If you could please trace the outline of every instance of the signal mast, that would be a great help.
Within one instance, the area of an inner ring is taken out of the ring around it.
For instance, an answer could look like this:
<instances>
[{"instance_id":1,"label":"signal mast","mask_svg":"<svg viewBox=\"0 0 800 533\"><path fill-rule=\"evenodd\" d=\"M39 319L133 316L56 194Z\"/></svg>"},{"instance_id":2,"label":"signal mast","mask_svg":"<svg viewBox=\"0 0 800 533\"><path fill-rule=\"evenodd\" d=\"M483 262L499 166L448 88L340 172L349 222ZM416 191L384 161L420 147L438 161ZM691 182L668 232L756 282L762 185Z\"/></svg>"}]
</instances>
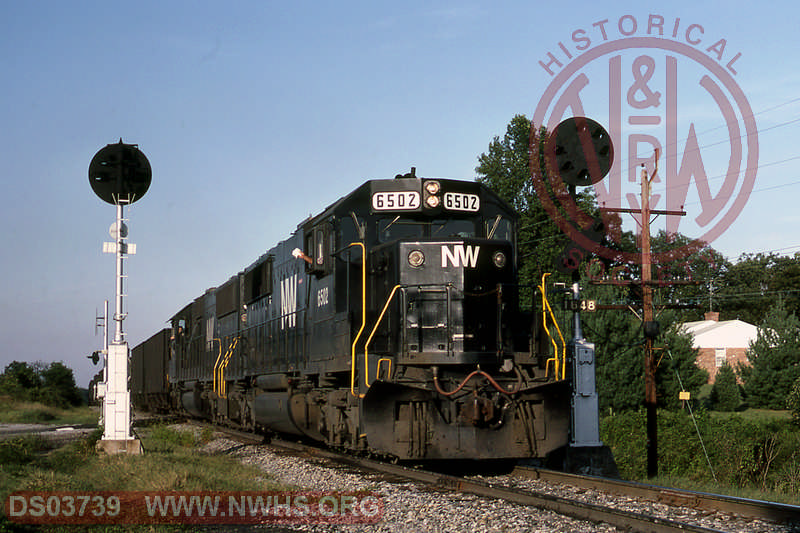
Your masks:
<instances>
[{"instance_id":1,"label":"signal mast","mask_svg":"<svg viewBox=\"0 0 800 533\"><path fill-rule=\"evenodd\" d=\"M144 154L133 144L124 144L120 138L119 143L107 145L96 153L89 166L89 182L96 195L102 200L116 206L116 221L111 225L109 232L114 242L103 242L103 252L116 254L115 289L115 332L113 341L108 343L105 361L102 419L104 426L103 438L98 442L98 448L109 454L124 453L139 454L142 450L140 441L132 436L130 417L130 392L128 388L128 371L129 349L123 328L123 322L128 315L124 310L124 281L127 277L124 273L124 261L127 256L135 254L136 245L127 241L128 229L124 217L124 206L132 204L143 196L149 188L152 176L150 164Z\"/></svg>"}]
</instances>

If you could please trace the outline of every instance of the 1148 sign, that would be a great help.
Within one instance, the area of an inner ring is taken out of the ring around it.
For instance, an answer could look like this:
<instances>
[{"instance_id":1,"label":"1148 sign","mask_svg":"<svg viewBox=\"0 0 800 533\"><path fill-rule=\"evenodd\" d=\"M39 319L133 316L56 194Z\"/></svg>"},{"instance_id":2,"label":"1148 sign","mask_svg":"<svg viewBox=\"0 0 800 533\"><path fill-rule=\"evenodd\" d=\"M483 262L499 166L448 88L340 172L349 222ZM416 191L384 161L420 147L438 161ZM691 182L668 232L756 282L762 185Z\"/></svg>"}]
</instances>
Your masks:
<instances>
[{"instance_id":1,"label":"1148 sign","mask_svg":"<svg viewBox=\"0 0 800 533\"><path fill-rule=\"evenodd\" d=\"M565 299L563 304L564 310L568 311L577 312L583 311L588 312L595 312L597 309L597 304L596 300L585 300Z\"/></svg>"}]
</instances>

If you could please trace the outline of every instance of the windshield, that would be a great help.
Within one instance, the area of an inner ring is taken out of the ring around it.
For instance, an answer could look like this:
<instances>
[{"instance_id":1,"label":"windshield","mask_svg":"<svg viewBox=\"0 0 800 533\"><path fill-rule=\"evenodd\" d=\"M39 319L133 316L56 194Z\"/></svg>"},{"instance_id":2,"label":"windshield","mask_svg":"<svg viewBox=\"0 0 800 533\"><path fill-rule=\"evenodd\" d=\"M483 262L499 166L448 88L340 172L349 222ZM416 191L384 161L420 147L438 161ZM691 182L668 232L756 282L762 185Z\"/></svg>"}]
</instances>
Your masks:
<instances>
[{"instance_id":1,"label":"windshield","mask_svg":"<svg viewBox=\"0 0 800 533\"><path fill-rule=\"evenodd\" d=\"M499 215L493 219L487 220L486 225L487 230L486 234L488 238L496 240L503 240L512 241L513 237L513 225L510 220L509 220Z\"/></svg>"},{"instance_id":2,"label":"windshield","mask_svg":"<svg viewBox=\"0 0 800 533\"><path fill-rule=\"evenodd\" d=\"M424 221L405 219L398 217L381 219L378 223L379 242L385 242L408 238L437 238L454 237L469 238L477 236L475 219L455 219Z\"/></svg>"}]
</instances>

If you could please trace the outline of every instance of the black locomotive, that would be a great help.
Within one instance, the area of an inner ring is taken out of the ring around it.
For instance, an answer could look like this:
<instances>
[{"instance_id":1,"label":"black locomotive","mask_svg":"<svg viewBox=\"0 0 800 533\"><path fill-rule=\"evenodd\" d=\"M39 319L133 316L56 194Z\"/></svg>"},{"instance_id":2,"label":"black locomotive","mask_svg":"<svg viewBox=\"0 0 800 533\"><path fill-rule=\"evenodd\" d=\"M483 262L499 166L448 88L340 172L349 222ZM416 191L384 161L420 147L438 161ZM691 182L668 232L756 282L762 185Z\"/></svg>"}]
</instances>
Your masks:
<instances>
[{"instance_id":1,"label":"black locomotive","mask_svg":"<svg viewBox=\"0 0 800 533\"><path fill-rule=\"evenodd\" d=\"M277 245L219 287L207 291L170 318L172 324L132 350L132 397L136 407L177 411L242 429L301 435L335 447L394 456L399 459L514 458L542 457L568 444L570 388L563 374L563 359L548 365L547 339L540 327L540 312L520 312L515 233L517 216L511 207L481 183L416 177L413 172L393 179L368 181L318 214L302 222L291 237Z\"/></svg>"}]
</instances>

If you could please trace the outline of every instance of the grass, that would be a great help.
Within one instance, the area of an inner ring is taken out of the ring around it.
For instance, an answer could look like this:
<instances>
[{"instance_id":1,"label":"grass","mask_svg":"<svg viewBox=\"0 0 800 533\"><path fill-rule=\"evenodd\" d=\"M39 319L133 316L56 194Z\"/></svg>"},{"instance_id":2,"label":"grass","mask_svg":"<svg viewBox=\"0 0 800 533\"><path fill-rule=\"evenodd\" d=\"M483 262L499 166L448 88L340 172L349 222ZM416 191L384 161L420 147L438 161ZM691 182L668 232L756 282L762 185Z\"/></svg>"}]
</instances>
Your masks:
<instances>
[{"instance_id":1,"label":"grass","mask_svg":"<svg viewBox=\"0 0 800 533\"><path fill-rule=\"evenodd\" d=\"M752 499L795 505L800 505L800 498L795 494L759 489L754 487L735 487L719 483L706 482L683 477L664 475L655 477L635 480L644 484L655 485L680 489Z\"/></svg>"},{"instance_id":2,"label":"grass","mask_svg":"<svg viewBox=\"0 0 800 533\"><path fill-rule=\"evenodd\" d=\"M0 501L6 501L11 492L23 490L42 491L182 491L204 490L225 491L261 490L268 491L297 489L276 482L262 471L253 466L247 466L228 456L203 454L196 449L213 437L212 430L192 431L182 430L168 426L158 425L139 430L145 454L135 456L120 454L112 456L97 453L95 447L102 434L100 428L87 438L58 449L51 449L45 441L37 437L26 437L0 442ZM142 527L120 526L98 529L111 532L132 531L189 531L193 528L169 526ZM0 533L8 531L40 531L26 528L10 522L0 513ZM77 527L64 528L45 526L43 531L83 531ZM90 531L99 531L93 526Z\"/></svg>"},{"instance_id":3,"label":"grass","mask_svg":"<svg viewBox=\"0 0 800 533\"><path fill-rule=\"evenodd\" d=\"M60 425L97 424L100 415L98 407L81 406L68 409L62 409L48 406L35 402L19 401L7 396L0 396L0 423L35 423Z\"/></svg>"},{"instance_id":4,"label":"grass","mask_svg":"<svg viewBox=\"0 0 800 533\"><path fill-rule=\"evenodd\" d=\"M197 452L196 447L203 442L192 432L165 426L155 426L140 435L146 453L139 455L120 454L109 456L95 452L95 445L101 436L100 429L85 440L51 451L43 440L28 437L4 441L0 445L0 491L4 497L14 490L108 490L131 491L182 490L280 490L285 488L268 479L259 469L243 465L234 459L223 455L209 455Z\"/></svg>"}]
</instances>

